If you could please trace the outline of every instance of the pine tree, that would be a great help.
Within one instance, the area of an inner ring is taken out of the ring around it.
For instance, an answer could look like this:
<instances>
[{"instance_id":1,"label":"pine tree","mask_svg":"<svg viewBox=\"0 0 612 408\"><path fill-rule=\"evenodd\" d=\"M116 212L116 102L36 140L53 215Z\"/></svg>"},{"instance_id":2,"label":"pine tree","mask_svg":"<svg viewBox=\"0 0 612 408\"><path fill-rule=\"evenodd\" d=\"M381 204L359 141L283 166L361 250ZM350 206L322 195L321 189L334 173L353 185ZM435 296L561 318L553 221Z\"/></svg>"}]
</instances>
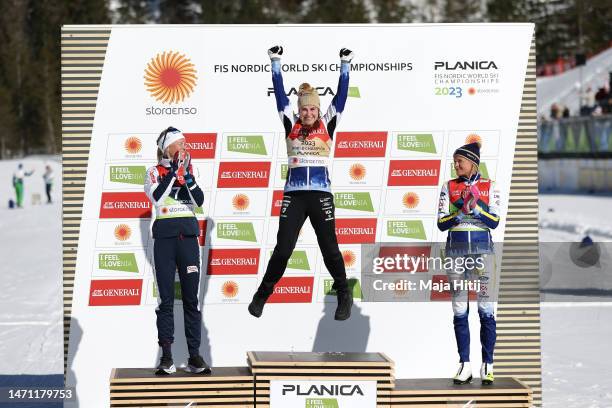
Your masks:
<instances>
[{"instance_id":1,"label":"pine tree","mask_svg":"<svg viewBox=\"0 0 612 408\"><path fill-rule=\"evenodd\" d=\"M151 0L118 0L118 6L116 10L117 15L116 19L117 23L126 24L141 24L148 23L153 21L152 8Z\"/></svg>"}]
</instances>

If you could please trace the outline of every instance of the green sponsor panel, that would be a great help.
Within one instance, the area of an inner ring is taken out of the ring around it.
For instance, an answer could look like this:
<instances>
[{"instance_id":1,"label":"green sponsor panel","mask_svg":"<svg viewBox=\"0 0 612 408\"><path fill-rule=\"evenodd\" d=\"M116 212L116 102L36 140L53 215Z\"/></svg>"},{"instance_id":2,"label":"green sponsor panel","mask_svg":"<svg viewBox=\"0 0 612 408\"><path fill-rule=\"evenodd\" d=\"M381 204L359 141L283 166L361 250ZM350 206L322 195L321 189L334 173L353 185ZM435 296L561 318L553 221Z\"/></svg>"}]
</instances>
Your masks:
<instances>
[{"instance_id":1,"label":"green sponsor panel","mask_svg":"<svg viewBox=\"0 0 612 408\"><path fill-rule=\"evenodd\" d=\"M361 98L359 88L357 87L349 87L348 92L348 97L359 98Z\"/></svg>"},{"instance_id":2,"label":"green sponsor panel","mask_svg":"<svg viewBox=\"0 0 612 408\"><path fill-rule=\"evenodd\" d=\"M175 300L182 300L182 294L180 284L180 282L174 282L174 296ZM157 289L157 285L154 281L153 286L153 297L156 298L159 296L158 287Z\"/></svg>"},{"instance_id":3,"label":"green sponsor panel","mask_svg":"<svg viewBox=\"0 0 612 408\"><path fill-rule=\"evenodd\" d=\"M348 278L347 283L351 292L352 292L353 298L358 299L362 299L363 297L362 291L359 279L355 278ZM332 288L333 284L333 279L324 279L324 295L329 296L337 296L336 290Z\"/></svg>"},{"instance_id":4,"label":"green sponsor panel","mask_svg":"<svg viewBox=\"0 0 612 408\"><path fill-rule=\"evenodd\" d=\"M432 134L399 134L397 138L397 148L401 150L435 154L437 151L434 139Z\"/></svg>"},{"instance_id":5,"label":"green sponsor panel","mask_svg":"<svg viewBox=\"0 0 612 408\"><path fill-rule=\"evenodd\" d=\"M144 185L144 181L146 172L145 166L110 166L110 172L109 176L111 182L125 183L128 184Z\"/></svg>"},{"instance_id":6,"label":"green sponsor panel","mask_svg":"<svg viewBox=\"0 0 612 408\"><path fill-rule=\"evenodd\" d=\"M333 398L306 398L305 403L305 408L339 408L338 404L337 399Z\"/></svg>"},{"instance_id":7,"label":"green sponsor panel","mask_svg":"<svg viewBox=\"0 0 612 408\"><path fill-rule=\"evenodd\" d=\"M257 242L253 224L249 222L218 222L217 225L217 238L243 241L252 242Z\"/></svg>"},{"instance_id":8,"label":"green sponsor panel","mask_svg":"<svg viewBox=\"0 0 612 408\"><path fill-rule=\"evenodd\" d=\"M423 224L421 220L387 220L387 234L394 237L407 238L425 240L426 236Z\"/></svg>"},{"instance_id":9,"label":"green sponsor panel","mask_svg":"<svg viewBox=\"0 0 612 408\"><path fill-rule=\"evenodd\" d=\"M288 164L281 164L281 178L282 180L286 180L287 178L288 168Z\"/></svg>"},{"instance_id":10,"label":"green sponsor panel","mask_svg":"<svg viewBox=\"0 0 612 408\"><path fill-rule=\"evenodd\" d=\"M370 194L369 192L335 192L334 195L334 203L336 208L340 208L352 210L370 212L374 212L374 210Z\"/></svg>"},{"instance_id":11,"label":"green sponsor panel","mask_svg":"<svg viewBox=\"0 0 612 408\"><path fill-rule=\"evenodd\" d=\"M195 207L194 212L195 214L199 215L203 215L204 213L203 207Z\"/></svg>"},{"instance_id":12,"label":"green sponsor panel","mask_svg":"<svg viewBox=\"0 0 612 408\"><path fill-rule=\"evenodd\" d=\"M489 178L489 172L488 174L487 164L484 162L480 162L479 167L479 171L481 175L482 178ZM452 179L457 178L457 175L453 164L451 162L450 167L451 180Z\"/></svg>"},{"instance_id":13,"label":"green sponsor panel","mask_svg":"<svg viewBox=\"0 0 612 408\"><path fill-rule=\"evenodd\" d=\"M138 273L139 271L135 255L134 253L100 253L98 256L98 265L99 269L127 272L134 273Z\"/></svg>"},{"instance_id":14,"label":"green sponsor panel","mask_svg":"<svg viewBox=\"0 0 612 408\"><path fill-rule=\"evenodd\" d=\"M250 154L259 155L267 155L267 151L265 145L264 140L262 135L236 135L234 136L228 136L227 141L228 151Z\"/></svg>"},{"instance_id":15,"label":"green sponsor panel","mask_svg":"<svg viewBox=\"0 0 612 408\"><path fill-rule=\"evenodd\" d=\"M288 262L287 267L290 269L305 270L309 271L310 269L309 263L306 251L302 250L294 250ZM272 254L272 251L269 253Z\"/></svg>"}]
</instances>

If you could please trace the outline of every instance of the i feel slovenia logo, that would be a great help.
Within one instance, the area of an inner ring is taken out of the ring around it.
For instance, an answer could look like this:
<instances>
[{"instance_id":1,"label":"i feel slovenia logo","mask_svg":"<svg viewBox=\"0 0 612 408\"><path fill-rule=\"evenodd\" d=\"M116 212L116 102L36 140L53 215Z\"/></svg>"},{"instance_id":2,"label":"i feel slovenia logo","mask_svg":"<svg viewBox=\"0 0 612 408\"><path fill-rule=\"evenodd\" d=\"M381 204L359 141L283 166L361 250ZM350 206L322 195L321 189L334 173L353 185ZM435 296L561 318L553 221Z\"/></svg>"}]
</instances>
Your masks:
<instances>
[{"instance_id":1,"label":"i feel slovenia logo","mask_svg":"<svg viewBox=\"0 0 612 408\"><path fill-rule=\"evenodd\" d=\"M181 102L187 98L193 91L196 85L197 77L197 73L194 64L185 55L175 51L165 51L158 54L150 60L145 69L144 78L144 83L147 90L153 98L165 104L173 104Z\"/></svg>"}]
</instances>

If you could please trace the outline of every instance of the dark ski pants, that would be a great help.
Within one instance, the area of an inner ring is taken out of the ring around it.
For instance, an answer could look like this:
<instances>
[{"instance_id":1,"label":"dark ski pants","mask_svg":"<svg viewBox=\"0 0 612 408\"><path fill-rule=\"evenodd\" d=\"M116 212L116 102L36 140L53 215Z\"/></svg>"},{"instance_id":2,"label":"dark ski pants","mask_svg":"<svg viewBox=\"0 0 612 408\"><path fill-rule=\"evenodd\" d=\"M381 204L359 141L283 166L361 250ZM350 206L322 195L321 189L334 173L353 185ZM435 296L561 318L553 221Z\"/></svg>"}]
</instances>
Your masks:
<instances>
[{"instance_id":1,"label":"dark ski pants","mask_svg":"<svg viewBox=\"0 0 612 408\"><path fill-rule=\"evenodd\" d=\"M47 199L47 203L51 203L52 201L51 196L51 192L52 184L46 183L45 186L46 193Z\"/></svg>"},{"instance_id":2,"label":"dark ski pants","mask_svg":"<svg viewBox=\"0 0 612 408\"><path fill-rule=\"evenodd\" d=\"M163 347L173 343L174 339L174 319L173 312L175 289L175 274L178 269L184 314L185 334L190 355L198 355L201 339L201 313L199 305L200 257L200 249L196 236L181 236L169 238L158 238L154 240L154 251L155 273L159 296L159 302L156 312L159 345Z\"/></svg>"},{"instance_id":3,"label":"dark ski pants","mask_svg":"<svg viewBox=\"0 0 612 408\"><path fill-rule=\"evenodd\" d=\"M458 282L465 279L479 279L483 289L477 293L478 311L480 322L480 335L482 358L483 363L493 363L494 351L496 340L496 321L494 315L494 303L491 301L492 295L487 288L495 267L493 255L484 259L485 267L482 271L475 268L466 271L464 275L449 274L449 281L451 285L456 281ZM467 290L456 290L451 286L453 313L453 324L460 362L470 362L470 332L468 319L469 309L469 296ZM480 255L466 255L466 258L470 257L474 259Z\"/></svg>"},{"instance_id":4,"label":"dark ski pants","mask_svg":"<svg viewBox=\"0 0 612 408\"><path fill-rule=\"evenodd\" d=\"M284 194L279 221L279 227L277 235L277 242L267 267L265 274L257 292L257 296L267 299L273 292L275 284L280 280L284 273L289 259L295 247L300 230L307 218L309 218L317 237L318 244L323 256L324 262L334 281L333 287L337 293L347 292L348 288L343 257L339 249L335 229L335 210L332 193L320 191L297 191Z\"/></svg>"}]
</instances>

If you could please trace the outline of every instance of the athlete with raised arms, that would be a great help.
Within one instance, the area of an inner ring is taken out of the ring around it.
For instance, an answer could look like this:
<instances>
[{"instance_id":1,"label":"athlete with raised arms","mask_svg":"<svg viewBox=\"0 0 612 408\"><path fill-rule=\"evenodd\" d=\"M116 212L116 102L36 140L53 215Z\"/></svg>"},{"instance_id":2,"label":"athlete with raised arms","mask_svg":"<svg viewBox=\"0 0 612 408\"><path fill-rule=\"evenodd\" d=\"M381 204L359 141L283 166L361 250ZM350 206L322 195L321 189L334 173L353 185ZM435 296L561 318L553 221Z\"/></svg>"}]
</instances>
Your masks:
<instances>
[{"instance_id":1,"label":"athlete with raised arms","mask_svg":"<svg viewBox=\"0 0 612 408\"><path fill-rule=\"evenodd\" d=\"M345 48L340 50L340 75L337 92L325 114L321 113L319 96L316 89L307 83L300 84L298 95L298 115L294 114L284 88L281 70L281 57L283 53L283 46L274 46L267 51L271 61L272 79L278 112L285 129L285 139L288 157L288 170L280 216L277 243L269 262L263 279L248 308L249 312L256 317L261 317L266 300L274 292L274 287L284 274L288 261L296 244L300 230L306 218L310 218L327 268L334 280L333 288L337 294L338 303L335 315L335 320L345 320L349 318L353 301L347 282L343 258L338 246L335 228L335 210L328 168L333 136L345 106L348 92L350 62L353 57L353 52Z\"/></svg>"}]
</instances>

